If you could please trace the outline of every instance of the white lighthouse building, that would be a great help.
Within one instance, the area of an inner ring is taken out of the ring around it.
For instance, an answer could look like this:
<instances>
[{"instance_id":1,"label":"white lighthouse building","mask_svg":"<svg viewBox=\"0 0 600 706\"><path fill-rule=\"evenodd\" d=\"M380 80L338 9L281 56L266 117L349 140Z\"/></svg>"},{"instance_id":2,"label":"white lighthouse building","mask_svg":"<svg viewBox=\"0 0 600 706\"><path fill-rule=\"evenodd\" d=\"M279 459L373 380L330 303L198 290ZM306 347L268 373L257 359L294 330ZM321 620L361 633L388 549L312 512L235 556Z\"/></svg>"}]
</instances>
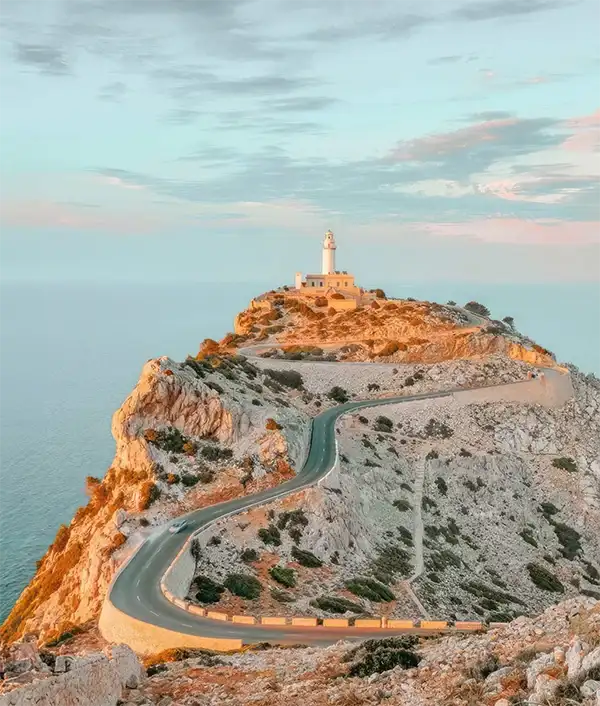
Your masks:
<instances>
[{"instance_id":1,"label":"white lighthouse building","mask_svg":"<svg viewBox=\"0 0 600 706\"><path fill-rule=\"evenodd\" d=\"M322 265L320 274L307 274L304 281L300 272L296 272L295 283L295 288L301 291L303 295L314 296L330 296L336 293L343 296L334 299L334 308L355 308L357 300L361 298L361 290L355 285L354 276L346 271L336 270L336 254L337 246L333 232L329 230L325 234L322 247Z\"/></svg>"},{"instance_id":2,"label":"white lighthouse building","mask_svg":"<svg viewBox=\"0 0 600 706\"><path fill-rule=\"evenodd\" d=\"M335 252L337 248L333 232L329 230L325 233L325 238L323 243L322 264L322 275L335 274Z\"/></svg>"}]
</instances>

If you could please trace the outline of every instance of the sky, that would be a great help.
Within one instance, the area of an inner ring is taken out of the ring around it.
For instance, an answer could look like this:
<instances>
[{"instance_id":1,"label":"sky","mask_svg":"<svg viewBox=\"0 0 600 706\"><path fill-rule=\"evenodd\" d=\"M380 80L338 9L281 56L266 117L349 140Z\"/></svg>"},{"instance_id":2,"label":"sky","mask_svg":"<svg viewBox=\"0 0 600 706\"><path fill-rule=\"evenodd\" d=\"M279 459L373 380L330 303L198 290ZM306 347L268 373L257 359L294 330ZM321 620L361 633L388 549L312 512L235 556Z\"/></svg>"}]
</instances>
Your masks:
<instances>
[{"instance_id":1,"label":"sky","mask_svg":"<svg viewBox=\"0 0 600 706\"><path fill-rule=\"evenodd\" d=\"M9 280L114 280L293 281L293 272L319 269L321 236L329 227L336 233L339 266L370 279L479 282L594 282L600 280L600 3L596 0L251 0L1 0L0 5L0 180L1 276Z\"/></svg>"}]
</instances>

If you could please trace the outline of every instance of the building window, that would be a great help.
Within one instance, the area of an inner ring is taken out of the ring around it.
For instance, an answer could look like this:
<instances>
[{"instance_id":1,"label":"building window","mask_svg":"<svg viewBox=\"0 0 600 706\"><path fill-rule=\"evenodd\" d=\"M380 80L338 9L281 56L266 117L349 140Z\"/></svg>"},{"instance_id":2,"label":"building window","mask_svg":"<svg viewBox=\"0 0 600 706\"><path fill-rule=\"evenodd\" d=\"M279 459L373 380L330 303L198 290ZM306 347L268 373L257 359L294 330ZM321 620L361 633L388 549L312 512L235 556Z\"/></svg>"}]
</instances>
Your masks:
<instances>
[{"instance_id":1,"label":"building window","mask_svg":"<svg viewBox=\"0 0 600 706\"><path fill-rule=\"evenodd\" d=\"M315 287L314 286L314 283L315 285L314 281L311 281L311 286Z\"/></svg>"},{"instance_id":2,"label":"building window","mask_svg":"<svg viewBox=\"0 0 600 706\"><path fill-rule=\"evenodd\" d=\"M348 282L345 282L344 285L346 287L348 287Z\"/></svg>"},{"instance_id":3,"label":"building window","mask_svg":"<svg viewBox=\"0 0 600 706\"><path fill-rule=\"evenodd\" d=\"M338 280L337 285L338 289L340 287L340 283Z\"/></svg>"}]
</instances>

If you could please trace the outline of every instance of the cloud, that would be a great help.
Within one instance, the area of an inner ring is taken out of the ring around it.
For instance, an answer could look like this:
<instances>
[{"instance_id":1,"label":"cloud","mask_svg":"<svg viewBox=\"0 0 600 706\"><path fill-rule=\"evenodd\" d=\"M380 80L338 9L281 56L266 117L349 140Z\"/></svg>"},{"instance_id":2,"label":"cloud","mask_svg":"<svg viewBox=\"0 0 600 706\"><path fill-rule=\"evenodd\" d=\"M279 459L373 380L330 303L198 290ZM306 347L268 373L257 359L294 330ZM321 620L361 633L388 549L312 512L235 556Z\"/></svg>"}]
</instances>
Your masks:
<instances>
[{"instance_id":1,"label":"cloud","mask_svg":"<svg viewBox=\"0 0 600 706\"><path fill-rule=\"evenodd\" d=\"M598 222L572 221L568 222L550 219L528 220L508 217L499 218L478 219L464 222L420 224L420 226L425 232L442 237L464 237L477 239L490 243L504 243L550 245L577 245L600 244L600 230Z\"/></svg>"},{"instance_id":2,"label":"cloud","mask_svg":"<svg viewBox=\"0 0 600 706\"><path fill-rule=\"evenodd\" d=\"M573 134L568 137L562 144L562 149L572 152L593 153L600 152L600 108L592 114L578 117L565 122L565 126L573 130Z\"/></svg>"},{"instance_id":3,"label":"cloud","mask_svg":"<svg viewBox=\"0 0 600 706\"><path fill-rule=\"evenodd\" d=\"M549 130L557 126L558 121L546 118L524 119L513 117L502 117L477 122L467 127L444 133L434 134L399 143L388 155L388 161L395 163L434 163L440 165L439 174L444 179L461 179L470 174L484 172L494 163L556 146L563 140L563 136Z\"/></svg>"},{"instance_id":4,"label":"cloud","mask_svg":"<svg viewBox=\"0 0 600 706\"><path fill-rule=\"evenodd\" d=\"M16 60L20 63L24 65L36 68L41 72L48 75L64 75L69 73L66 57L60 49L49 45L16 43L14 54Z\"/></svg>"},{"instance_id":5,"label":"cloud","mask_svg":"<svg viewBox=\"0 0 600 706\"><path fill-rule=\"evenodd\" d=\"M101 176L101 180L106 184L124 189L133 190L143 190L145 187L145 185L133 182L122 178L118 176L111 175Z\"/></svg>"},{"instance_id":6,"label":"cloud","mask_svg":"<svg viewBox=\"0 0 600 706\"><path fill-rule=\"evenodd\" d=\"M476 2L472 2L454 10L451 14L456 19L475 22L519 16L524 16L555 9L561 9L571 3L566 0L481 0Z\"/></svg>"}]
</instances>

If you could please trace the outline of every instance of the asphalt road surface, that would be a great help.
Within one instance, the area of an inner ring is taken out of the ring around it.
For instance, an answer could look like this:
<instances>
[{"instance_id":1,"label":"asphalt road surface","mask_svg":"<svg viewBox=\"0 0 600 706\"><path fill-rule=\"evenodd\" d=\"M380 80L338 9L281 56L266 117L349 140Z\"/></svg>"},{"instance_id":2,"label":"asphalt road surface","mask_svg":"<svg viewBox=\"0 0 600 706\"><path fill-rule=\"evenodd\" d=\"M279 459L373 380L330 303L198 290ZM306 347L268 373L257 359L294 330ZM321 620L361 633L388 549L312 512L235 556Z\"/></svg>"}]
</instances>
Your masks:
<instances>
[{"instance_id":1,"label":"asphalt road surface","mask_svg":"<svg viewBox=\"0 0 600 706\"><path fill-rule=\"evenodd\" d=\"M110 590L109 599L116 608L132 617L151 624L183 633L208 637L239 638L246 643L261 642L328 644L343 638L381 637L381 630L349 628L301 628L293 626L278 627L241 625L199 617L188 613L167 601L160 589L160 581L173 559L191 534L210 523L226 515L238 512L313 485L331 470L336 458L335 422L344 413L362 408L451 396L456 389L442 392L348 402L327 410L314 418L309 454L302 470L293 478L278 486L250 496L246 496L191 512L185 516L188 524L179 534L168 533L169 523L151 535L117 577ZM407 630L388 630L386 634L402 633Z\"/></svg>"}]
</instances>

